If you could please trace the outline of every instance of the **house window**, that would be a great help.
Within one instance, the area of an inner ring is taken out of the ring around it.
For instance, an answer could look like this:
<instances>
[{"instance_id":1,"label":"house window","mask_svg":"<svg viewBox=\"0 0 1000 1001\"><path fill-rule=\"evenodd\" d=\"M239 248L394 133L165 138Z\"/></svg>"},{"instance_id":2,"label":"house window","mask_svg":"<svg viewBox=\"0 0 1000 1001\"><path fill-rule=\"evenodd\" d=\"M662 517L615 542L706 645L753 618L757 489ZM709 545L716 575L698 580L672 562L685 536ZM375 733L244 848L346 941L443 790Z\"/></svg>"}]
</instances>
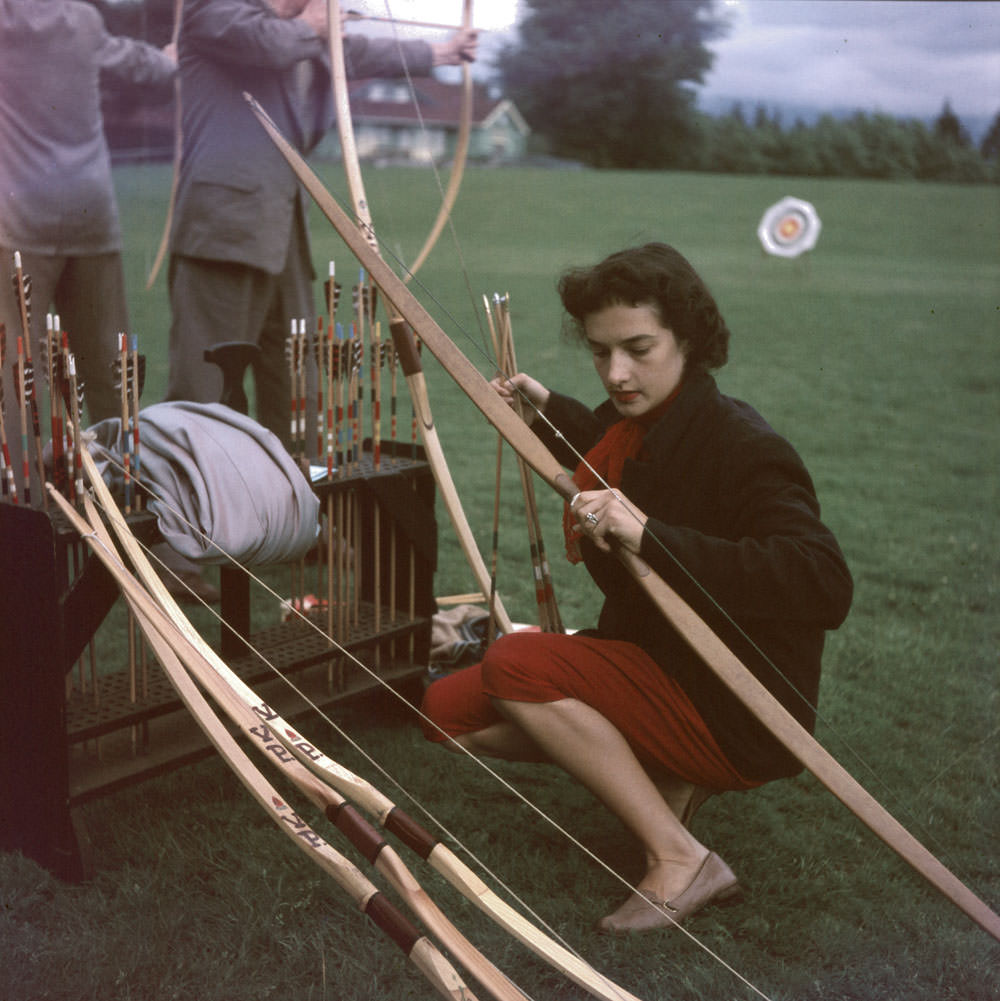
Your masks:
<instances>
[{"instance_id":1,"label":"house window","mask_svg":"<svg viewBox=\"0 0 1000 1001\"><path fill-rule=\"evenodd\" d=\"M366 97L370 102L402 104L410 102L410 95L408 87L404 84L392 81L380 81L374 82L369 86Z\"/></svg>"}]
</instances>

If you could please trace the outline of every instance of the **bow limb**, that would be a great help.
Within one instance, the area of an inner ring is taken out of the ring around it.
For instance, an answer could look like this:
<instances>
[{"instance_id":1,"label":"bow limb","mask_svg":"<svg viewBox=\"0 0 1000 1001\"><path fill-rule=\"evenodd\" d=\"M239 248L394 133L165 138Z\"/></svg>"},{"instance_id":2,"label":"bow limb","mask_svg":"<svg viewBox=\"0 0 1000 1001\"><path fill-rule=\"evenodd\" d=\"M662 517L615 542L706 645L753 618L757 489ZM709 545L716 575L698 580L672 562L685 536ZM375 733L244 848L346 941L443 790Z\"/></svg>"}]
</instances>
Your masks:
<instances>
[{"instance_id":1,"label":"bow limb","mask_svg":"<svg viewBox=\"0 0 1000 1001\"><path fill-rule=\"evenodd\" d=\"M251 741L280 768L304 795L326 815L385 877L410 908L463 966L478 980L497 1001L527 1001L527 996L477 950L440 910L419 884L396 852L346 800L289 754L287 748L254 710L244 703L234 690L196 653L187 662L191 673Z\"/></svg>"},{"instance_id":2,"label":"bow limb","mask_svg":"<svg viewBox=\"0 0 1000 1001\"><path fill-rule=\"evenodd\" d=\"M175 116L174 129L174 144L172 162L172 178L164 224L156 254L145 285L147 291L152 288L167 251L179 182L181 159L183 148L182 103L180 70L178 66L174 83ZM174 0L174 20L171 41L176 50L182 21L184 0Z\"/></svg>"},{"instance_id":3,"label":"bow limb","mask_svg":"<svg viewBox=\"0 0 1000 1001\"><path fill-rule=\"evenodd\" d=\"M635 1001L639 1000L546 935L498 897L450 848L436 839L372 785L331 758L303 738L274 709L265 703L222 659L191 624L150 563L119 510L87 449L81 452L85 472L101 508L142 583L171 620L173 631L199 661L198 680L240 725L247 711L258 726L262 725L302 762L324 781L377 818L379 824L399 838L440 873L467 898L530 949L596 997L608 1001ZM468 948L459 945L454 953L465 964ZM486 970L487 984L496 983L495 976ZM423 913L429 927L434 927ZM508 990L505 980L500 986Z\"/></svg>"},{"instance_id":4,"label":"bow limb","mask_svg":"<svg viewBox=\"0 0 1000 1001\"><path fill-rule=\"evenodd\" d=\"M187 672L177 649L187 649L188 640L176 624L122 565L93 505L87 500L89 523L54 489L49 488L54 500L94 553L116 579L140 623L168 677L195 720L234 773L280 829L347 892L356 905L395 942L427 978L441 996L456 1001L472 998L468 988L443 956L354 865L319 836L293 811L246 755L216 715Z\"/></svg>"},{"instance_id":5,"label":"bow limb","mask_svg":"<svg viewBox=\"0 0 1000 1001\"><path fill-rule=\"evenodd\" d=\"M657 607L689 645L747 707L815 777L921 876L992 936L1000 942L1000 917L887 812L788 712L675 591L637 557L619 549L622 562ZM325 215L380 288L465 393L512 446L566 500L575 492L575 486L538 438L491 390L487 381L442 330L405 285L375 256L370 254L356 226L259 108L254 108L259 118Z\"/></svg>"},{"instance_id":6,"label":"bow limb","mask_svg":"<svg viewBox=\"0 0 1000 1001\"><path fill-rule=\"evenodd\" d=\"M328 42L333 93L338 131L348 186L358 225L362 228L373 251L378 255L379 251L362 177L351 115L341 23L341 9L339 0L328 0Z\"/></svg>"},{"instance_id":7,"label":"bow limb","mask_svg":"<svg viewBox=\"0 0 1000 1001\"><path fill-rule=\"evenodd\" d=\"M424 374L413 335L405 323L390 322L390 327L397 351L409 359L404 372L420 428L426 454L440 494L461 547L479 588L484 595L491 594L490 576L463 509L442 449L430 405ZM329 38L331 73L338 128L346 174L355 216L373 256L382 261L362 177L351 116L342 36L340 30L340 0L328 0ZM514 629L506 610L498 598L495 611L500 628L507 633Z\"/></svg>"},{"instance_id":8,"label":"bow limb","mask_svg":"<svg viewBox=\"0 0 1000 1001\"><path fill-rule=\"evenodd\" d=\"M462 81L463 91L461 115L451 173L438 214L423 245L403 279L406 284L412 279L428 257L449 220L462 183L470 142L474 90L471 69L467 62L462 63ZM462 28L467 29L472 27L472 0L463 0Z\"/></svg>"},{"instance_id":9,"label":"bow limb","mask_svg":"<svg viewBox=\"0 0 1000 1001\"><path fill-rule=\"evenodd\" d=\"M414 912L452 953L487 989L497 1001L527 1001L526 996L480 953L445 916L420 886L396 853L344 798L320 782L282 746L271 729L213 667L202 648L180 629L180 620L187 618L178 610L169 612L156 604L138 580L109 566L133 607L147 634L153 629L152 639L167 643L168 651L163 651L161 642L156 647L157 656L162 658L165 652L176 668L167 674L200 724L202 712L211 713L202 700L193 707L186 693L191 675L244 733L363 853L387 879ZM114 545L89 498L85 502L90 522L105 551L114 554ZM117 520L115 527L118 531L123 523ZM223 753L227 761L234 768L228 754Z\"/></svg>"}]
</instances>

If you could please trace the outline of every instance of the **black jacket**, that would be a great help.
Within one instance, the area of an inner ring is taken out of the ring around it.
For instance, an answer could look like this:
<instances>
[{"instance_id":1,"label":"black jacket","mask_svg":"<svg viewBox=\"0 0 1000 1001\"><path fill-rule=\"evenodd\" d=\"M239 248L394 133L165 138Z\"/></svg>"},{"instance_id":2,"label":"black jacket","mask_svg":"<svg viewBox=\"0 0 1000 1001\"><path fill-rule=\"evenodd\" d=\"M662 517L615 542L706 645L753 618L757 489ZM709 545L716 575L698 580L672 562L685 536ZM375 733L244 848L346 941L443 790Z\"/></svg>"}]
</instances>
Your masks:
<instances>
[{"instance_id":1,"label":"black jacket","mask_svg":"<svg viewBox=\"0 0 1000 1001\"><path fill-rule=\"evenodd\" d=\"M675 402L645 436L643 461L627 460L620 491L650 518L640 554L710 625L779 701L811 732L814 725L825 631L837 627L847 615L852 595L852 578L834 536L822 522L812 481L796 451L747 404L720 394L711 375L690 375ZM606 596L596 634L639 644L684 688L732 764L748 779L767 780L797 773L801 766L729 692L651 603L620 563L585 540L581 550L589 571ZM586 452L619 417L610 400L594 411L569 398L552 393L545 414L579 452ZM553 435L547 437L554 454L572 468L577 460Z\"/></svg>"}]
</instances>

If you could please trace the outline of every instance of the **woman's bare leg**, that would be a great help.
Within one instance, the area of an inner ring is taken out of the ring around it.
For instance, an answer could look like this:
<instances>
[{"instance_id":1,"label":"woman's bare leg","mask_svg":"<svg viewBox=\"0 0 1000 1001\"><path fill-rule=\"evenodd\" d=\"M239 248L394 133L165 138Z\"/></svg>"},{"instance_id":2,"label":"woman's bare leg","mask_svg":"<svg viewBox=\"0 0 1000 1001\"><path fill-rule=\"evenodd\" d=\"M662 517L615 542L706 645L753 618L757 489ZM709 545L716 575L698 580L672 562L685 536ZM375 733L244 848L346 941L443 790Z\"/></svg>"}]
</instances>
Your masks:
<instances>
[{"instance_id":1,"label":"woman's bare leg","mask_svg":"<svg viewBox=\"0 0 1000 1001\"><path fill-rule=\"evenodd\" d=\"M644 847L646 870L637 888L660 901L673 900L688 888L709 853L681 824L617 728L594 708L572 698L548 703L528 703L496 699L497 710L521 731L546 759L556 763L583 784L624 822ZM670 923L665 919L659 921L644 898L632 895L621 908L600 923L609 930L626 931L633 927Z\"/></svg>"},{"instance_id":2,"label":"woman's bare leg","mask_svg":"<svg viewBox=\"0 0 1000 1001\"><path fill-rule=\"evenodd\" d=\"M512 722L503 720L478 731L462 734L444 742L442 746L451 751L458 752L456 745L474 754L520 762L541 763L550 762L549 758L527 734Z\"/></svg>"}]
</instances>

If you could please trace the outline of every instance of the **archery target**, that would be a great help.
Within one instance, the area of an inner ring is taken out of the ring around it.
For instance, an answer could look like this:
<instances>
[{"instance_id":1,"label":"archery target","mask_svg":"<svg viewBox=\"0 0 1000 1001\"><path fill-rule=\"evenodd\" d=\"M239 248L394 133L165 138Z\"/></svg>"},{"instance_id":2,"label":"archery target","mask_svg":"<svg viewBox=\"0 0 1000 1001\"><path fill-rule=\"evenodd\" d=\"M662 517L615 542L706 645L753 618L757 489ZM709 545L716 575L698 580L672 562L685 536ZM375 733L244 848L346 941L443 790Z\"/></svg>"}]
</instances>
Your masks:
<instances>
[{"instance_id":1,"label":"archery target","mask_svg":"<svg viewBox=\"0 0 1000 1001\"><path fill-rule=\"evenodd\" d=\"M821 230L821 222L812 204L794 197L786 197L768 209L762 218L757 231L758 237L765 251L774 255L786 257L795 257L814 248Z\"/></svg>"}]
</instances>

